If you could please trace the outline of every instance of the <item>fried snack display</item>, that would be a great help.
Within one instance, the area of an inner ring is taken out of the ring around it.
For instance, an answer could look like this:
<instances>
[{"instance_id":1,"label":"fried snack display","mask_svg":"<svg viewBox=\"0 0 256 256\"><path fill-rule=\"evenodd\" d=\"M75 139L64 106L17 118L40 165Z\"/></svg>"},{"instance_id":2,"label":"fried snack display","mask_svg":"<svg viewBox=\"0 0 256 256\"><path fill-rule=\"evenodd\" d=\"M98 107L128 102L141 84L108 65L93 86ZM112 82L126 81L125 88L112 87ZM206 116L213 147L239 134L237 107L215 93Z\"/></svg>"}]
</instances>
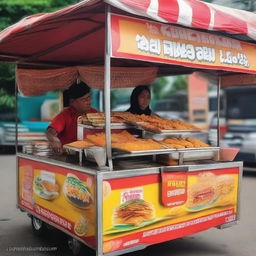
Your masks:
<instances>
[{"instance_id":1,"label":"fried snack display","mask_svg":"<svg viewBox=\"0 0 256 256\"><path fill-rule=\"evenodd\" d=\"M210 145L203 142L199 140L189 137L190 138L186 138L187 141L193 144L194 147L210 147Z\"/></svg>"},{"instance_id":2,"label":"fried snack display","mask_svg":"<svg viewBox=\"0 0 256 256\"><path fill-rule=\"evenodd\" d=\"M211 146L199 140L192 138L188 137L190 138L168 138L160 142L162 144L168 147L169 148L179 149L186 148L196 148L205 147L209 147Z\"/></svg>"},{"instance_id":3,"label":"fried snack display","mask_svg":"<svg viewBox=\"0 0 256 256\"><path fill-rule=\"evenodd\" d=\"M165 154L160 154L162 155L157 155L156 158L156 160L158 163L170 166L174 166L179 164L177 160L172 159L169 155Z\"/></svg>"},{"instance_id":4,"label":"fried snack display","mask_svg":"<svg viewBox=\"0 0 256 256\"><path fill-rule=\"evenodd\" d=\"M141 117L141 115L138 115L127 112L112 112L113 115L117 117L119 117L128 122L135 123L141 122L143 121Z\"/></svg>"},{"instance_id":5,"label":"fried snack display","mask_svg":"<svg viewBox=\"0 0 256 256\"><path fill-rule=\"evenodd\" d=\"M135 141L131 142L131 141L120 143L114 143L112 144L112 148L115 148L127 151L140 151L155 150L164 149L165 147L161 144L151 139L147 139L141 140L143 139L138 139Z\"/></svg>"},{"instance_id":6,"label":"fried snack display","mask_svg":"<svg viewBox=\"0 0 256 256\"><path fill-rule=\"evenodd\" d=\"M100 112L98 113L89 113L85 115L82 115L79 119L82 124L90 125L95 126L104 126L105 124L105 113ZM117 123L119 124L124 122L124 120L115 116L111 114L111 123Z\"/></svg>"},{"instance_id":7,"label":"fried snack display","mask_svg":"<svg viewBox=\"0 0 256 256\"><path fill-rule=\"evenodd\" d=\"M91 142L87 140L83 140L81 141L77 141L67 144L64 145L67 146L78 148L80 149L81 148L85 148L90 147L95 145Z\"/></svg>"},{"instance_id":8,"label":"fried snack display","mask_svg":"<svg viewBox=\"0 0 256 256\"><path fill-rule=\"evenodd\" d=\"M128 132L124 130L125 131L123 131L119 133L112 133L111 136L112 143L120 143L130 141L137 141L137 140L133 135ZM87 139L94 144L101 147L105 146L105 133L97 133L95 134L87 135L86 138Z\"/></svg>"},{"instance_id":9,"label":"fried snack display","mask_svg":"<svg viewBox=\"0 0 256 256\"><path fill-rule=\"evenodd\" d=\"M83 115L79 117L79 122L86 125L90 125L91 123L87 117L86 115Z\"/></svg>"},{"instance_id":10,"label":"fried snack display","mask_svg":"<svg viewBox=\"0 0 256 256\"><path fill-rule=\"evenodd\" d=\"M148 221L153 219L154 217L155 219L155 211L154 207L151 203L141 199L134 199L126 202L122 204L118 207L115 209L114 218L114 224L124 224L133 225L135 226L140 224L144 221Z\"/></svg>"},{"instance_id":11,"label":"fried snack display","mask_svg":"<svg viewBox=\"0 0 256 256\"><path fill-rule=\"evenodd\" d=\"M140 119L144 122L140 125L146 129L158 131L163 130L199 130L199 128L193 125L183 122L179 120L169 120L161 118L162 117L154 116L140 115Z\"/></svg>"}]
</instances>

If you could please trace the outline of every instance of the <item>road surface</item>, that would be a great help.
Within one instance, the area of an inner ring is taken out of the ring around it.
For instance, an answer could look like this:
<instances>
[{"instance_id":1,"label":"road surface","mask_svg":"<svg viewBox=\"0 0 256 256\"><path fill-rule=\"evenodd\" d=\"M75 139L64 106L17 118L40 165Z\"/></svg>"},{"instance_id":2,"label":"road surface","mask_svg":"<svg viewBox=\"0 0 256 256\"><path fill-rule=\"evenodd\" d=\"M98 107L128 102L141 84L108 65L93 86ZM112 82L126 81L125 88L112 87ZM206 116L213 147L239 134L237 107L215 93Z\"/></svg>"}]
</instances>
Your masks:
<instances>
[{"instance_id":1,"label":"road surface","mask_svg":"<svg viewBox=\"0 0 256 256\"><path fill-rule=\"evenodd\" d=\"M250 171L244 175L242 183L241 218L240 224L224 230L211 229L198 234L148 247L142 251L138 251L124 255L127 256L199 256L256 256L256 223L255 218L256 214L256 205L255 201L256 195L256 172ZM14 155L0 155L0 250L0 256L71 256L72 254L68 249L66 243L66 237L59 232L53 230L45 239L36 237L32 232L30 221L26 214L16 208L16 160ZM93 255L92 252L86 255Z\"/></svg>"}]
</instances>

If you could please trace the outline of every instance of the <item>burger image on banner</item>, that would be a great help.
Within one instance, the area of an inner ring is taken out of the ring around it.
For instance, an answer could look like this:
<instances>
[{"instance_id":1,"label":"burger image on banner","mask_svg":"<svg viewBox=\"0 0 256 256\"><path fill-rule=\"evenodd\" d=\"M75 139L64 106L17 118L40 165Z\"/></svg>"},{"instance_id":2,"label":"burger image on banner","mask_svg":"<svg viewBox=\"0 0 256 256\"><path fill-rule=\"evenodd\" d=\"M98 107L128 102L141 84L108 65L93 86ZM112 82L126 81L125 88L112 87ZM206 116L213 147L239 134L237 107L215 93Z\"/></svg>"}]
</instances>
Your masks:
<instances>
[{"instance_id":1,"label":"burger image on banner","mask_svg":"<svg viewBox=\"0 0 256 256\"><path fill-rule=\"evenodd\" d=\"M202 210L211 206L218 200L219 194L218 188L217 185L216 176L212 173L206 173L199 175L198 176L198 181L190 186L188 188L188 196L186 204L186 208L191 211L197 211Z\"/></svg>"}]
</instances>

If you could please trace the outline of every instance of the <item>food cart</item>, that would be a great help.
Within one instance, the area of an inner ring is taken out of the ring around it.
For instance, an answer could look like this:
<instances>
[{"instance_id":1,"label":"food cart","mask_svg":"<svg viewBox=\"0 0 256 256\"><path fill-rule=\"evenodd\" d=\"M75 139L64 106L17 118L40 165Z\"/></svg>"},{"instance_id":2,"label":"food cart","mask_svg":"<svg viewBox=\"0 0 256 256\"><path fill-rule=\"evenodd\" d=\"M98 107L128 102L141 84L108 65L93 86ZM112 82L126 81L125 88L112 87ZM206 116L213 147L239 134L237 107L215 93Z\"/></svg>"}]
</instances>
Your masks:
<instances>
[{"instance_id":1,"label":"food cart","mask_svg":"<svg viewBox=\"0 0 256 256\"><path fill-rule=\"evenodd\" d=\"M256 72L256 65L254 60L255 44L255 35L253 23L256 19L254 14L194 1L151 1L87 0L54 13L35 15L27 18L0 33L0 60L17 63L16 73L18 89L26 95L35 95L51 90L68 88L78 77L94 88L104 89L104 127L106 144L102 147L78 148L80 161L72 162L67 157L48 154L33 154L34 149L28 148L17 154L17 207L31 215L33 229L40 234L47 225L53 226L66 233L72 238L73 251L76 252L78 241L96 250L97 255L118 255L142 249L150 245L193 234L213 227L224 228L236 224L240 216L240 199L239 195L242 171L242 162L226 161L221 156L220 147L173 149L167 148L152 150L115 150L111 148L111 129L126 129L130 126L112 124L110 109L110 88L130 87L151 82L158 76L184 74L200 71L217 75L220 88L222 76L226 78L234 74L247 73L246 77L253 79ZM164 130L144 129L140 127L151 138L188 137L199 132L192 130ZM78 121L78 140L84 140L84 129L90 128L81 117ZM176 163L162 164L157 161L157 155L166 155Z\"/></svg>"}]
</instances>

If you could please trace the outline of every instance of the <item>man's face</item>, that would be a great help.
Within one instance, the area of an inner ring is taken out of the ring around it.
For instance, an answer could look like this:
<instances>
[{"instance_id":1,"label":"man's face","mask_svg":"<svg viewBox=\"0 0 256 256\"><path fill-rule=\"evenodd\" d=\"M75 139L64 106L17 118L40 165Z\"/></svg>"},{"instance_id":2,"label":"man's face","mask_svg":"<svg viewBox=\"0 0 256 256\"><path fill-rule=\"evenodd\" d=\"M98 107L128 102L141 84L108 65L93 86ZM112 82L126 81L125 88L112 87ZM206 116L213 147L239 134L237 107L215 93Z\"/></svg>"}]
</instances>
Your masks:
<instances>
[{"instance_id":1,"label":"man's face","mask_svg":"<svg viewBox=\"0 0 256 256\"><path fill-rule=\"evenodd\" d=\"M90 93L88 93L81 97L76 99L71 99L70 104L79 114L83 114L85 112L90 109L91 105L91 102Z\"/></svg>"}]
</instances>

